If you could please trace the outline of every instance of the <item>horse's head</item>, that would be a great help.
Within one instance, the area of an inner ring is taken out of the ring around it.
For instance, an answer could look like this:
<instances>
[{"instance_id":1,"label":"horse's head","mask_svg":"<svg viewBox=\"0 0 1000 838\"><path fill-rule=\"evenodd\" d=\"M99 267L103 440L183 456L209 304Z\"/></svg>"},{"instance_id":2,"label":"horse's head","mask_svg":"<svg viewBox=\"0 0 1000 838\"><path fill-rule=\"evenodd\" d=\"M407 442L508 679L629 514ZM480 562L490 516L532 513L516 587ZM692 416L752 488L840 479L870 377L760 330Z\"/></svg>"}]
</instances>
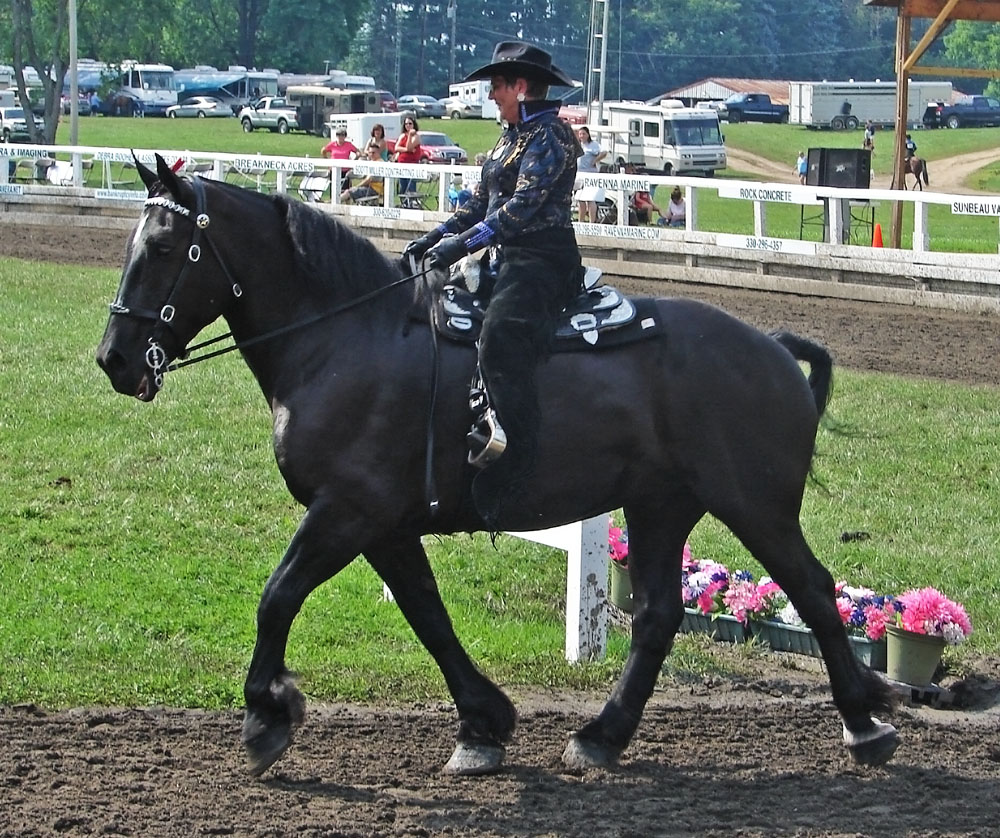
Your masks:
<instances>
[{"instance_id":1,"label":"horse's head","mask_svg":"<svg viewBox=\"0 0 1000 838\"><path fill-rule=\"evenodd\" d=\"M143 212L128 242L124 268L116 299L110 306L110 316L96 359L118 392L151 402L162 385L163 374L171 361L184 355L187 344L202 328L223 314L228 303L242 292L211 245L209 229L211 220L206 203L206 186L199 178L180 178L158 154L155 173L137 160L135 165L148 191ZM203 259L204 251L213 251L209 259Z\"/></svg>"}]
</instances>

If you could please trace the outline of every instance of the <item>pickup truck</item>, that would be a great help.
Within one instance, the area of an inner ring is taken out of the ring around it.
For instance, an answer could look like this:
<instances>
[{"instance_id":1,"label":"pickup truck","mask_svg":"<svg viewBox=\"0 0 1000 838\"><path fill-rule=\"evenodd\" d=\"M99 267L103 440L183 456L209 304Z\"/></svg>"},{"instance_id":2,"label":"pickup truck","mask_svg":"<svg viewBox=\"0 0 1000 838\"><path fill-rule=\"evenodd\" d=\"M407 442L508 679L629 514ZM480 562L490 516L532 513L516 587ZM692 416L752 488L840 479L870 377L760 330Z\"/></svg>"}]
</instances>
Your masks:
<instances>
[{"instance_id":1,"label":"pickup truck","mask_svg":"<svg viewBox=\"0 0 1000 838\"><path fill-rule=\"evenodd\" d=\"M287 103L285 97L262 97L251 105L246 106L239 110L238 116L244 132L249 133L260 127L282 134L287 134L290 130L299 128L297 108Z\"/></svg>"},{"instance_id":2,"label":"pickup truck","mask_svg":"<svg viewBox=\"0 0 1000 838\"><path fill-rule=\"evenodd\" d=\"M926 127L935 128L943 126L953 129L961 127L988 126L1000 125L1000 100L978 95L966 97L951 105L941 102L929 102L923 116L923 123Z\"/></svg>"},{"instance_id":3,"label":"pickup truck","mask_svg":"<svg viewBox=\"0 0 1000 838\"><path fill-rule=\"evenodd\" d=\"M30 141L30 133L27 120L33 118L36 126L40 131L44 126L43 122L28 111L27 115L21 107L0 107L0 141L5 143Z\"/></svg>"},{"instance_id":4,"label":"pickup truck","mask_svg":"<svg viewBox=\"0 0 1000 838\"><path fill-rule=\"evenodd\" d=\"M773 104L768 94L760 93L740 93L730 96L718 109L720 118L727 119L730 123L751 122L788 123L789 109L787 105L781 105Z\"/></svg>"}]
</instances>

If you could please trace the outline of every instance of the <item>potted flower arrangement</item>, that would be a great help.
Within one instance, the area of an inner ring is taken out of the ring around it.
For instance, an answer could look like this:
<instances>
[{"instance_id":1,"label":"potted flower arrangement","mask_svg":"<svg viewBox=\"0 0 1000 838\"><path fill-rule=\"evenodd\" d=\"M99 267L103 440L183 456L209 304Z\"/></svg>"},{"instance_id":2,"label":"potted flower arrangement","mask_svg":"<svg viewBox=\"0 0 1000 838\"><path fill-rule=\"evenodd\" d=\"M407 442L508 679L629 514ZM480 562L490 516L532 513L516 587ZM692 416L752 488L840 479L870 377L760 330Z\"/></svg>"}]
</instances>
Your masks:
<instances>
[{"instance_id":1,"label":"potted flower arrangement","mask_svg":"<svg viewBox=\"0 0 1000 838\"><path fill-rule=\"evenodd\" d=\"M728 612L725 599L732 581L731 573L725 565L708 559L695 559L686 544L682 566L682 598L685 610L681 631L708 632L714 639L726 642L742 642L747 636L745 626Z\"/></svg>"},{"instance_id":2,"label":"potted flower arrangement","mask_svg":"<svg viewBox=\"0 0 1000 838\"><path fill-rule=\"evenodd\" d=\"M836 604L855 655L872 668L882 671L886 671L886 626L894 622L899 607L895 598L890 595L881 595L868 588L851 586L843 581L836 584Z\"/></svg>"},{"instance_id":3,"label":"potted flower arrangement","mask_svg":"<svg viewBox=\"0 0 1000 838\"><path fill-rule=\"evenodd\" d=\"M896 598L898 609L893 622L886 624L887 642L887 674L890 679L915 686L929 686L946 644L957 645L972 633L972 624L963 606L951 600L932 587L907 590Z\"/></svg>"}]
</instances>

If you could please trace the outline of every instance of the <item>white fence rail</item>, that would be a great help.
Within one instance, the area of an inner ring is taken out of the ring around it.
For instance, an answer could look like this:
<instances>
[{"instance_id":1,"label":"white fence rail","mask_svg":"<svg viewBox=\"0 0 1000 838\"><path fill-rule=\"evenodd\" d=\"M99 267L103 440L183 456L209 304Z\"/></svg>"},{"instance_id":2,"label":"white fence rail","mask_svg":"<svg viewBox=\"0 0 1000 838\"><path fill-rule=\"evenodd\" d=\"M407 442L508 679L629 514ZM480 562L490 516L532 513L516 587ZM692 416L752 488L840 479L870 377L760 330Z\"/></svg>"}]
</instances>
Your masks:
<instances>
[{"instance_id":1,"label":"white fence rail","mask_svg":"<svg viewBox=\"0 0 1000 838\"><path fill-rule=\"evenodd\" d=\"M741 235L717 233L717 244L737 249L805 255L815 254L823 242L773 237L768 226L768 208L778 204L795 205L823 227L825 243L851 244L853 231L863 226L868 236L853 239L859 246L870 246L874 206L897 201L913 205L912 251L921 253L930 251L929 208L935 205L949 206L952 216L975 215L1000 219L1000 196L969 196L932 192L824 187L623 173L586 175L585 185L601 186L616 206L619 220L627 220L628 199L634 191L652 191L659 185L678 185L684 190L687 208L685 228L580 223L576 228L581 235L625 241L671 241L690 233L708 232L699 223L700 196L715 191L720 197L753 204L753 231ZM259 190L281 192L333 205L341 205L339 182L346 171L359 178L370 174L385 179L381 203L349 206L349 214L437 222L451 211L448 192L454 176L478 177L478 168L447 165L419 165L373 162L172 150L158 152L171 164L181 160L181 170ZM0 144L0 187L0 199L21 195L37 185L73 187L104 201L140 200L142 191L130 149ZM155 150L135 150L136 158L153 167ZM1000 246L1000 222L994 234ZM405 192L399 188L409 181L412 185Z\"/></svg>"}]
</instances>

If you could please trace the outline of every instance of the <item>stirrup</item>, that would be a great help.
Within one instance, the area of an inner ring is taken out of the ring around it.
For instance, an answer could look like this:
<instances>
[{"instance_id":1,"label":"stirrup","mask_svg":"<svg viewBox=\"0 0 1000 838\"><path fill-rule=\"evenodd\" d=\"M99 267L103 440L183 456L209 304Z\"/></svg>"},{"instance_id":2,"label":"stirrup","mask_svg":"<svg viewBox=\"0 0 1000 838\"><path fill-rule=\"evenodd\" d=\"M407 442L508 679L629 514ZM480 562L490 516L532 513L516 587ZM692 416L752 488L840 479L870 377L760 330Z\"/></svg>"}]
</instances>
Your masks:
<instances>
[{"instance_id":1,"label":"stirrup","mask_svg":"<svg viewBox=\"0 0 1000 838\"><path fill-rule=\"evenodd\" d=\"M507 440L505 432L498 422L494 411L489 408L478 421L474 423L467 435L467 442L469 446L468 463L478 468L483 468L498 459L505 450L507 445Z\"/></svg>"}]
</instances>

